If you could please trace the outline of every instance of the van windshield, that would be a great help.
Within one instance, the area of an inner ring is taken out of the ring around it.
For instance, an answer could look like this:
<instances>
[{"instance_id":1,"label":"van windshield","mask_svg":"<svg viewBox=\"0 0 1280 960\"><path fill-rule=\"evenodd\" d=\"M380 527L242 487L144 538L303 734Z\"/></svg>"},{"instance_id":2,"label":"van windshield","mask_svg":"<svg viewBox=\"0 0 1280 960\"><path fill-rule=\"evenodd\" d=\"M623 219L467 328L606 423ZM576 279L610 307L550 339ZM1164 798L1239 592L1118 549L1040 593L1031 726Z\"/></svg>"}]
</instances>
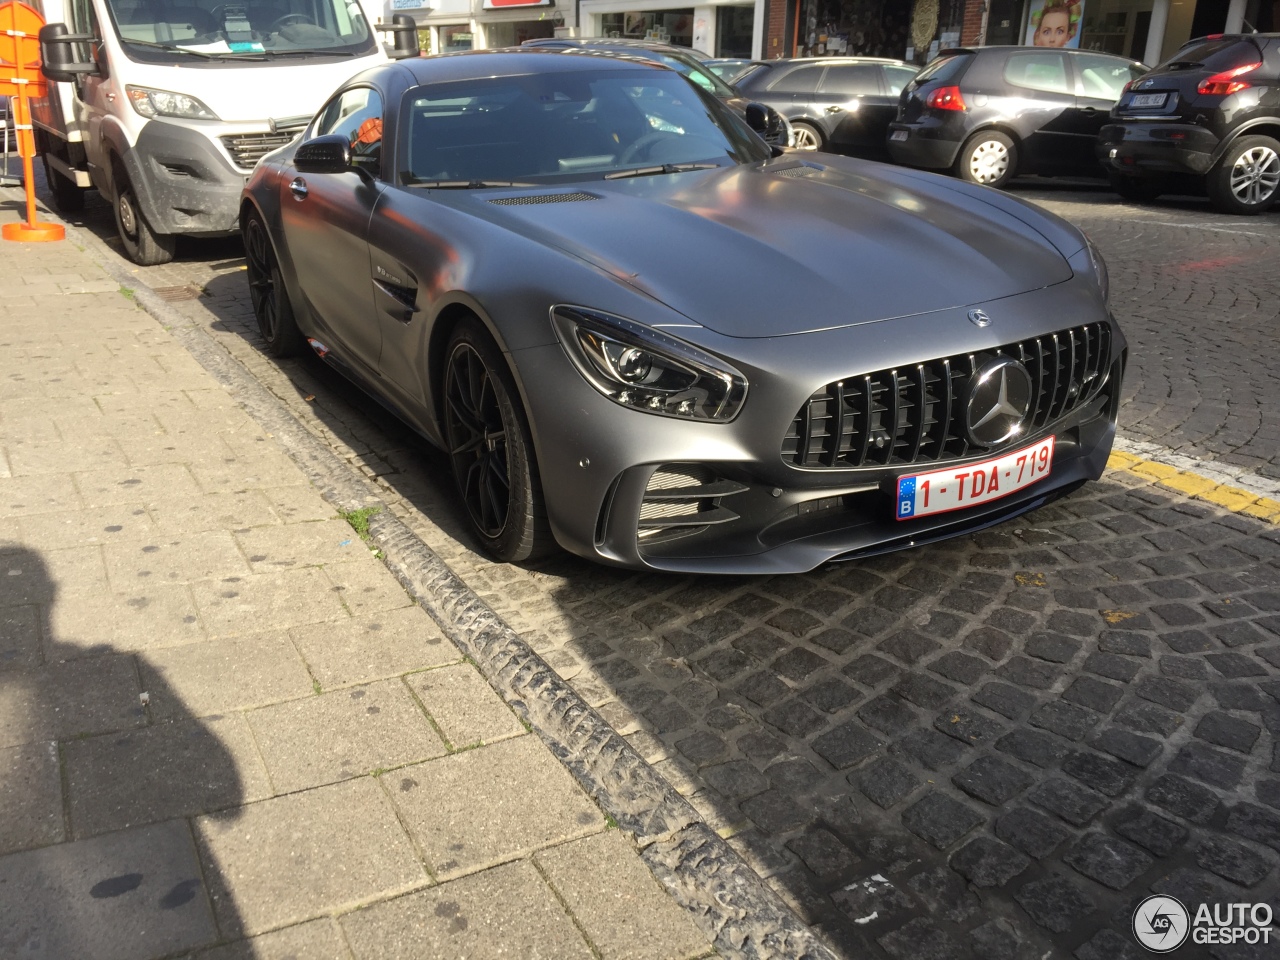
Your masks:
<instances>
[{"instance_id":1,"label":"van windshield","mask_svg":"<svg viewBox=\"0 0 1280 960\"><path fill-rule=\"evenodd\" d=\"M269 59L289 55L356 55L374 50L374 36L356 0L243 0L227 3L210 0L107 0L119 36L130 56L140 61L171 62L189 58L212 59Z\"/></svg>"}]
</instances>

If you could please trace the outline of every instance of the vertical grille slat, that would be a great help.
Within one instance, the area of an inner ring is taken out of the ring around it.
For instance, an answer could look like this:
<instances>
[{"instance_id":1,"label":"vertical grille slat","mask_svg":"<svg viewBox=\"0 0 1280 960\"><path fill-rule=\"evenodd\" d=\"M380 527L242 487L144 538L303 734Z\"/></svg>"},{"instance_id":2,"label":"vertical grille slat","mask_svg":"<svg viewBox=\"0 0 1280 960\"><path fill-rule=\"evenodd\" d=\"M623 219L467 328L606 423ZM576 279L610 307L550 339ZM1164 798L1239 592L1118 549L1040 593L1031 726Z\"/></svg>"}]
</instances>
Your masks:
<instances>
[{"instance_id":1,"label":"vertical grille slat","mask_svg":"<svg viewBox=\"0 0 1280 960\"><path fill-rule=\"evenodd\" d=\"M1028 416L1029 428L1039 430L1064 418L1101 391L1110 360L1111 336L1108 324L1095 323L1009 344L981 354L962 354L930 360L908 368L877 371L832 382L815 392L797 414L781 445L783 461L806 468L843 469L903 463L931 463L962 458L970 453L964 400L969 381L993 354L1018 359L1028 370L1034 394Z\"/></svg>"}]
</instances>

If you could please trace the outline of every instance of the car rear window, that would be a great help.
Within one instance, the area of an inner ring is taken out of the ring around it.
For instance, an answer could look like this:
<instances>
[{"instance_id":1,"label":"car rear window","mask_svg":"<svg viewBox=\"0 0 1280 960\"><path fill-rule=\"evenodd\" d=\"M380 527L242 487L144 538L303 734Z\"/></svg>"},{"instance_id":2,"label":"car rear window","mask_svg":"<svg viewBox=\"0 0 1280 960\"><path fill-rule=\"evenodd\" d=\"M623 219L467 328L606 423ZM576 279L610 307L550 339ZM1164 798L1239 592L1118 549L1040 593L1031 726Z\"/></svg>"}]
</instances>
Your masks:
<instances>
[{"instance_id":1,"label":"car rear window","mask_svg":"<svg viewBox=\"0 0 1280 960\"><path fill-rule=\"evenodd\" d=\"M1261 61L1262 56L1258 48L1252 41L1236 38L1224 39L1207 40L1189 45L1178 51L1172 59L1163 65L1162 69L1175 69L1202 68L1217 72L1227 70Z\"/></svg>"},{"instance_id":2,"label":"car rear window","mask_svg":"<svg viewBox=\"0 0 1280 960\"><path fill-rule=\"evenodd\" d=\"M937 58L928 64L915 78L916 85L927 81L934 80L944 83L952 81L958 78L972 58L972 54L956 54Z\"/></svg>"}]
</instances>

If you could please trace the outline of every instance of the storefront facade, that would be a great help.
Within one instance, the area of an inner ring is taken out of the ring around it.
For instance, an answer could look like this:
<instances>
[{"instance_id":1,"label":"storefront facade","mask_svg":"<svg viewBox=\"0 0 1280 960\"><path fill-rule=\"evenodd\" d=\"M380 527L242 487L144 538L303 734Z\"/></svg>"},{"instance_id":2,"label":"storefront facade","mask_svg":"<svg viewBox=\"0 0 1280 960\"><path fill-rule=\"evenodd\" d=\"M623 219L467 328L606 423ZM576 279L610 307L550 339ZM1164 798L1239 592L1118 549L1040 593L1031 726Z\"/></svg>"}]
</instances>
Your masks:
<instances>
[{"instance_id":1,"label":"storefront facade","mask_svg":"<svg viewBox=\"0 0 1280 960\"><path fill-rule=\"evenodd\" d=\"M762 58L766 28L764 13L766 0L734 0L691 6L687 0L629 0L578 0L578 35L656 40L689 47L714 57Z\"/></svg>"},{"instance_id":2,"label":"storefront facade","mask_svg":"<svg viewBox=\"0 0 1280 960\"><path fill-rule=\"evenodd\" d=\"M1154 65L1168 58L1189 39L1213 33L1233 33L1255 29L1262 33L1280 29L1280 0L1077 0L864 0L767 0L765 49L767 58L842 54L896 57L923 64L947 46L986 44L1030 44L1047 6L1060 6L1055 21L1065 25L1066 45L1127 56Z\"/></svg>"},{"instance_id":3,"label":"storefront facade","mask_svg":"<svg viewBox=\"0 0 1280 960\"><path fill-rule=\"evenodd\" d=\"M557 7L552 0L506 2L502 0L391 0L384 12L384 19L389 20L395 13L412 16L418 27L419 48L425 53L445 53L519 45L526 40L553 37L557 27L564 27L565 7ZM572 0L566 0L567 10L572 24Z\"/></svg>"}]
</instances>

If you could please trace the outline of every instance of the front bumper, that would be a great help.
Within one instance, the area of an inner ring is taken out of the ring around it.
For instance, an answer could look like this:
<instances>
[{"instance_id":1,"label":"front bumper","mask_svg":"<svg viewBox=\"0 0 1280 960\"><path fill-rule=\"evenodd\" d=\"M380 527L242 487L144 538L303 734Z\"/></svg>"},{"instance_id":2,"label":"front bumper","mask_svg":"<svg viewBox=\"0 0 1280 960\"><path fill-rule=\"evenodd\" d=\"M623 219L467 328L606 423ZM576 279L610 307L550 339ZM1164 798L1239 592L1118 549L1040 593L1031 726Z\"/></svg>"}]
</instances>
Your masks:
<instances>
[{"instance_id":1,"label":"front bumper","mask_svg":"<svg viewBox=\"0 0 1280 960\"><path fill-rule=\"evenodd\" d=\"M1161 122L1110 123L1102 128L1095 146L1095 154L1104 167L1123 175L1137 177L1176 174L1205 175L1215 163L1219 139L1211 130L1198 125Z\"/></svg>"},{"instance_id":2,"label":"front bumper","mask_svg":"<svg viewBox=\"0 0 1280 960\"><path fill-rule=\"evenodd\" d=\"M893 122L889 125L886 144L891 159L897 164L926 169L946 169L952 166L964 140L963 131L956 130L953 123L930 117L924 117L913 123ZM893 140L896 131L907 133L907 140Z\"/></svg>"},{"instance_id":3,"label":"front bumper","mask_svg":"<svg viewBox=\"0 0 1280 960\"><path fill-rule=\"evenodd\" d=\"M966 309L802 336L736 341L737 353L719 350L745 373L751 386L741 415L731 424L711 424L656 417L619 407L594 391L571 366L558 343L519 351L514 356L530 415L549 518L558 541L569 551L608 564L665 571L740 574L803 572L830 561L867 556L972 532L1042 505L1101 475L1113 442L1126 343L1092 285L1078 279L989 305L1004 321L1004 331L978 330L965 319ZM1015 340L1102 320L1111 329L1106 385L1089 403L1017 442L1029 444L1051 433L1057 438L1053 470L1045 479L1012 495L967 510L900 521L894 516L897 478L986 459L1006 451L994 450L955 460L840 469L801 469L784 462L780 446L796 413L822 383L884 366L903 368L933 357L993 349ZM667 507L682 515L683 529L664 527ZM693 489L682 505L668 502Z\"/></svg>"}]
</instances>

